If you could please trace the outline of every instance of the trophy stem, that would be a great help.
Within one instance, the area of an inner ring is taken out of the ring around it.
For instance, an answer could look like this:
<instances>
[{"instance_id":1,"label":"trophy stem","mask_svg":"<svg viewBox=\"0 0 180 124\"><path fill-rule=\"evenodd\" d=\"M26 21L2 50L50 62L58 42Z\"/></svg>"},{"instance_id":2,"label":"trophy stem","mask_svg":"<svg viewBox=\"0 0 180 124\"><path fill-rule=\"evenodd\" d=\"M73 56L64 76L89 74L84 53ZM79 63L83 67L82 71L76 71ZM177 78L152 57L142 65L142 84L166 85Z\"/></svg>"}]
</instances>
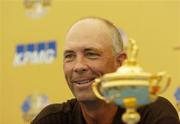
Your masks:
<instances>
[{"instance_id":1,"label":"trophy stem","mask_svg":"<svg viewBox=\"0 0 180 124\"><path fill-rule=\"evenodd\" d=\"M122 119L125 123L130 124L137 124L135 123L139 122L140 118L140 114L136 111L137 103L136 104L136 99L132 97L133 98L127 98L123 100L124 106L125 104L126 112L122 115Z\"/></svg>"},{"instance_id":2,"label":"trophy stem","mask_svg":"<svg viewBox=\"0 0 180 124\"><path fill-rule=\"evenodd\" d=\"M139 122L140 118L140 116L138 112L136 112L136 108L126 108L126 112L122 115L122 120L127 124L137 124L135 123Z\"/></svg>"}]
</instances>

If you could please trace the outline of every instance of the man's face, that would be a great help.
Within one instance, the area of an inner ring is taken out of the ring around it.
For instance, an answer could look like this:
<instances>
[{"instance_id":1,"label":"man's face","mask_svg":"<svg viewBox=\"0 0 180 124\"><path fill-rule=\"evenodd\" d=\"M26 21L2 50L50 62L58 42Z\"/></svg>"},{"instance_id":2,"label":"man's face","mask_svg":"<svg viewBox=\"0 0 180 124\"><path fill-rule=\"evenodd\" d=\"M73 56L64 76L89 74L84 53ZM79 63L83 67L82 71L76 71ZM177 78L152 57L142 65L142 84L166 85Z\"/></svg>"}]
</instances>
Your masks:
<instances>
[{"instance_id":1,"label":"man's face","mask_svg":"<svg viewBox=\"0 0 180 124\"><path fill-rule=\"evenodd\" d=\"M97 99L94 94L91 88L92 83L93 83L95 78L102 76L103 74L113 72L117 70L118 64L114 52L113 54L112 45L112 39L108 29L102 22L100 23L96 23L86 22L87 21L76 24L74 27L72 27L68 34L66 38L64 49L64 71L67 82L72 92L76 98L80 101L94 100Z\"/></svg>"}]
</instances>

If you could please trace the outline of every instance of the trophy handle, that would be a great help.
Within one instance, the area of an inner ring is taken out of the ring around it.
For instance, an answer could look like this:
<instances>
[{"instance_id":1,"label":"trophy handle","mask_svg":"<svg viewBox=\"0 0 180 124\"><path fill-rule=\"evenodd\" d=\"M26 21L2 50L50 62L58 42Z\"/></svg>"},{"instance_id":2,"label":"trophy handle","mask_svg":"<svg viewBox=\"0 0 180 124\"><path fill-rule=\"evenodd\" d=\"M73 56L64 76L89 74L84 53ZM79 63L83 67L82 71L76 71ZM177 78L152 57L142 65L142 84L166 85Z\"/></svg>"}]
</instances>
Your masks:
<instances>
[{"instance_id":1,"label":"trophy handle","mask_svg":"<svg viewBox=\"0 0 180 124\"><path fill-rule=\"evenodd\" d=\"M101 95L98 89L99 86L100 88L101 83L100 85L101 81L100 79L95 79L95 81L92 85L92 89L97 98L99 98L99 99L107 101L106 98Z\"/></svg>"},{"instance_id":2,"label":"trophy handle","mask_svg":"<svg viewBox=\"0 0 180 124\"><path fill-rule=\"evenodd\" d=\"M152 82L151 87L151 93L155 95L160 94L161 94L166 91L169 86L171 82L171 77L164 72L160 72L158 73L154 75L153 74L151 81L152 81L151 84ZM162 79L164 81L166 78L165 86L162 87L162 89L159 85L161 81L162 84Z\"/></svg>"},{"instance_id":3,"label":"trophy handle","mask_svg":"<svg viewBox=\"0 0 180 124\"><path fill-rule=\"evenodd\" d=\"M165 76L164 77L165 80L166 78L165 82L166 80L165 85L165 86L161 88L161 91L160 89L159 94L161 94L165 92L168 88L172 80L171 76L167 75Z\"/></svg>"}]
</instances>

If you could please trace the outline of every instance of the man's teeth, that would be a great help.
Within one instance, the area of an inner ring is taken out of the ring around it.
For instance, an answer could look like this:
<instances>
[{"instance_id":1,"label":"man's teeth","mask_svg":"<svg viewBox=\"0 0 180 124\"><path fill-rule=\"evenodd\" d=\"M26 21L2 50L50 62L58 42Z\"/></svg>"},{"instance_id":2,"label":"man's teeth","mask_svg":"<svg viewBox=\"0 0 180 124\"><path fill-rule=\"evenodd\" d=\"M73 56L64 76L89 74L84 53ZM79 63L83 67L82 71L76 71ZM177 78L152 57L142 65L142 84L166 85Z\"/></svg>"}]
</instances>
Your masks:
<instances>
[{"instance_id":1,"label":"man's teeth","mask_svg":"<svg viewBox=\"0 0 180 124\"><path fill-rule=\"evenodd\" d=\"M80 81L76 81L75 83L79 84L83 84L91 82L93 80L82 80Z\"/></svg>"}]
</instances>

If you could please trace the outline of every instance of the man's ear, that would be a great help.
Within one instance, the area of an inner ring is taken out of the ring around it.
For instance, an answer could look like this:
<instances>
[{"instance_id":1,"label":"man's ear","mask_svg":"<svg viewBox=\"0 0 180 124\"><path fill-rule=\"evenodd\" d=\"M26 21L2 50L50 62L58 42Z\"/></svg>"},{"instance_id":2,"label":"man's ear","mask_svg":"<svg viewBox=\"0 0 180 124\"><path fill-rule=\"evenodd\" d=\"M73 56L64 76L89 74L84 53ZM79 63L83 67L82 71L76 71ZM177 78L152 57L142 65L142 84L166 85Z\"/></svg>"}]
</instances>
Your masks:
<instances>
[{"instance_id":1,"label":"man's ear","mask_svg":"<svg viewBox=\"0 0 180 124\"><path fill-rule=\"evenodd\" d=\"M117 61L119 64L120 67L126 58L127 60L127 54L123 51L124 52L120 52L117 56Z\"/></svg>"}]
</instances>

